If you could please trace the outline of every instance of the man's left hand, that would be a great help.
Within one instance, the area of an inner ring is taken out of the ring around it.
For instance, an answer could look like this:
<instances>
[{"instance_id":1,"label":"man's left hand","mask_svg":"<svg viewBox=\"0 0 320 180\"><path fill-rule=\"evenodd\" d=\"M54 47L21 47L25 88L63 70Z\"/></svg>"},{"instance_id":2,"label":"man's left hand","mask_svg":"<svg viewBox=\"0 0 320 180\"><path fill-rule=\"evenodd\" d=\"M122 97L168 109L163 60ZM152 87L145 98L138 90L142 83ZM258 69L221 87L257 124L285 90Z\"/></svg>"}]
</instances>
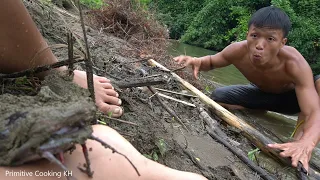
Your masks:
<instances>
[{"instance_id":1,"label":"man's left hand","mask_svg":"<svg viewBox=\"0 0 320 180\"><path fill-rule=\"evenodd\" d=\"M304 168L308 171L309 167L309 163L308 163L311 158L312 150L314 149L315 145L312 141L304 140L301 139L293 142L292 142L280 144L268 144L268 147L281 150L280 156L285 157L291 157L292 165L293 167L297 167L299 161L302 163Z\"/></svg>"}]
</instances>

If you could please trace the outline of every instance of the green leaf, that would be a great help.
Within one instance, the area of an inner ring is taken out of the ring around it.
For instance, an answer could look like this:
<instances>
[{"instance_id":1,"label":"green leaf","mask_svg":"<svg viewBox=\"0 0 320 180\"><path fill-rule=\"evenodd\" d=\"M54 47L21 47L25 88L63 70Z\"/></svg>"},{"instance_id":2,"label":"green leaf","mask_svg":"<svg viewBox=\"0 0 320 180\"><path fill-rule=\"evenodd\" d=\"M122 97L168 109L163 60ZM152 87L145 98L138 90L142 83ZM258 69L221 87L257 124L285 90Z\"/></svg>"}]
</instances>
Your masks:
<instances>
[{"instance_id":1,"label":"green leaf","mask_svg":"<svg viewBox=\"0 0 320 180\"><path fill-rule=\"evenodd\" d=\"M142 155L149 159L153 159L151 158L153 157L147 154L144 154Z\"/></svg>"},{"instance_id":2,"label":"green leaf","mask_svg":"<svg viewBox=\"0 0 320 180\"><path fill-rule=\"evenodd\" d=\"M260 151L260 150L261 149L258 148L254 149L248 152L248 157L251 161L255 161L256 160L255 155L256 153Z\"/></svg>"},{"instance_id":3,"label":"green leaf","mask_svg":"<svg viewBox=\"0 0 320 180\"><path fill-rule=\"evenodd\" d=\"M164 156L167 151L167 145L165 141L163 140L165 139L161 139L157 142L156 143L156 144L159 149L161 156Z\"/></svg>"},{"instance_id":4,"label":"green leaf","mask_svg":"<svg viewBox=\"0 0 320 180\"><path fill-rule=\"evenodd\" d=\"M108 112L108 117L111 118L113 114L113 112Z\"/></svg>"},{"instance_id":5,"label":"green leaf","mask_svg":"<svg viewBox=\"0 0 320 180\"><path fill-rule=\"evenodd\" d=\"M159 159L158 155L155 151L152 155L152 158L154 161L158 161Z\"/></svg>"}]
</instances>

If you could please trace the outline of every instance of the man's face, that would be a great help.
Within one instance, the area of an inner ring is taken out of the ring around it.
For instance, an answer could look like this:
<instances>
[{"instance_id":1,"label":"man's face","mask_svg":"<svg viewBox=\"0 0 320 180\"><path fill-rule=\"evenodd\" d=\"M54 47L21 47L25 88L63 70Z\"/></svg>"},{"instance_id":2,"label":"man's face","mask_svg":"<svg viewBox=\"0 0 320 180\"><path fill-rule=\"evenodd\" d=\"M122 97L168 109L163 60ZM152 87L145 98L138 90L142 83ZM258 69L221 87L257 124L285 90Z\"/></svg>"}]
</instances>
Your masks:
<instances>
[{"instance_id":1,"label":"man's face","mask_svg":"<svg viewBox=\"0 0 320 180\"><path fill-rule=\"evenodd\" d=\"M279 51L285 44L287 40L287 39L283 37L283 33L282 30L278 29L262 28L258 28L253 25L251 25L248 32L247 37L247 41L249 52L249 57L253 64L256 65L260 66L265 64L272 60L277 55Z\"/></svg>"}]
</instances>

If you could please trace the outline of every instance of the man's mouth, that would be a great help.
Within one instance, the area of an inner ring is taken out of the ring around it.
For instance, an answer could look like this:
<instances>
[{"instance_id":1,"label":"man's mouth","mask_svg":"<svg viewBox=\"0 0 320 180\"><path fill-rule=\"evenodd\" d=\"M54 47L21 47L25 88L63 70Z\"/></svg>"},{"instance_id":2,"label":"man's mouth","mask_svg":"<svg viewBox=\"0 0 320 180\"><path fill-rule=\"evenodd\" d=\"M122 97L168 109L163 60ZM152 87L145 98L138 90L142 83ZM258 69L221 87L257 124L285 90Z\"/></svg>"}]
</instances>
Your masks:
<instances>
[{"instance_id":1,"label":"man's mouth","mask_svg":"<svg viewBox=\"0 0 320 180\"><path fill-rule=\"evenodd\" d=\"M254 54L253 57L255 59L261 59L262 57L262 56L258 54Z\"/></svg>"}]
</instances>

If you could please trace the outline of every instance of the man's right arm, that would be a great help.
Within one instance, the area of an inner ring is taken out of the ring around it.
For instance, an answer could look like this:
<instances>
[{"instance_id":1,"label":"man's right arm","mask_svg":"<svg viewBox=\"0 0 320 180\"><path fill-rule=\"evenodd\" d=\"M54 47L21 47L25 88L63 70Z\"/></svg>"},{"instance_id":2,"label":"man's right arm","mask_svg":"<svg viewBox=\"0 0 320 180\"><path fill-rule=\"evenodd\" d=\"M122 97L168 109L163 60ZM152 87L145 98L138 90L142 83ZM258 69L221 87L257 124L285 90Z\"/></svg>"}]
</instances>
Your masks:
<instances>
[{"instance_id":1,"label":"man's right arm","mask_svg":"<svg viewBox=\"0 0 320 180\"><path fill-rule=\"evenodd\" d=\"M198 71L208 71L212 69L217 68L224 67L229 65L232 64L233 60L235 59L239 59L241 52L241 47L244 42L239 42L231 44L224 49L220 52L214 55L210 55L202 57L196 58L197 57L183 56L179 56L174 58L174 60L180 64L184 64L186 66L190 65L193 69L195 78L197 78Z\"/></svg>"}]
</instances>

